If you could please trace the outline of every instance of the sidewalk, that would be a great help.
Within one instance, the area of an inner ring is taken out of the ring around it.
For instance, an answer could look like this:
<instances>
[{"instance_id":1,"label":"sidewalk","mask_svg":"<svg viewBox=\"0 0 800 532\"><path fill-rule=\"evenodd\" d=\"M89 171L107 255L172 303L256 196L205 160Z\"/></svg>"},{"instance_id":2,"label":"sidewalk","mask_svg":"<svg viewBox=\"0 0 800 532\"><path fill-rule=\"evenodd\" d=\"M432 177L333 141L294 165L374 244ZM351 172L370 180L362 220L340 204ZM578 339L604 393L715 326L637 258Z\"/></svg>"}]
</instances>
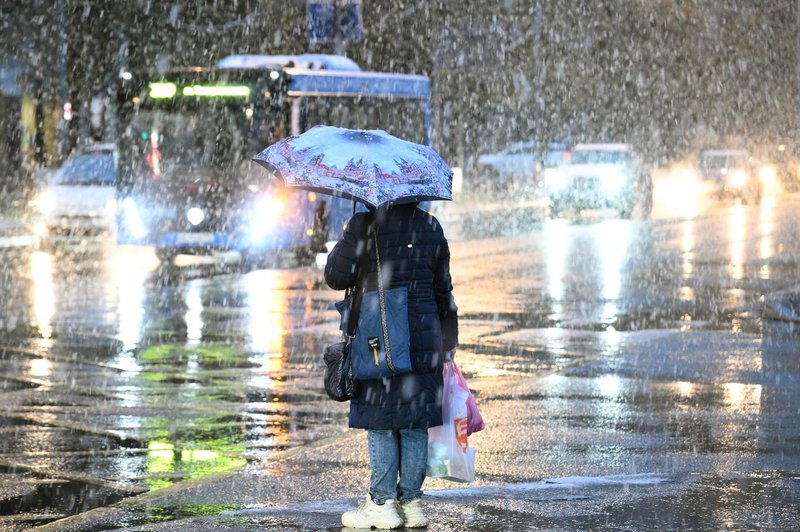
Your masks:
<instances>
[{"instance_id":1,"label":"sidewalk","mask_svg":"<svg viewBox=\"0 0 800 532\"><path fill-rule=\"evenodd\" d=\"M84 531L123 528L127 530L339 530L341 513L356 506L368 490L369 468L365 431L347 430L340 434L312 445L288 451L262 468L250 467L240 472L188 482L125 500L111 507L101 508L38 528L43 531ZM564 468L579 474L582 469L586 475L544 479L534 471L545 469L534 460L519 465L520 454L526 451L515 437L508 436L518 418L503 416L503 411L525 409L527 401L498 396L481 403L482 411L491 424L485 432L473 435L470 440L477 449L478 480L470 485L428 479L424 485L426 509L431 521L430 531L525 530L537 522L541 525L553 518L574 513L578 503L590 514L593 506L623 498L628 501L640 498L664 497L674 490L674 478L653 473L602 475L596 466ZM507 388L514 395L526 396L538 386L528 379Z\"/></svg>"},{"instance_id":2,"label":"sidewalk","mask_svg":"<svg viewBox=\"0 0 800 532\"><path fill-rule=\"evenodd\" d=\"M560 530L714 530L726 529L794 530L800 514L798 431L794 419L799 397L794 329L776 330L774 340L764 346L762 373L749 370L756 336L708 331L685 332L670 330L624 333L625 355L590 359L559 371L535 376L469 377L488 429L470 437L470 445L476 448L477 481L468 485L428 479L423 487L431 531ZM174 530L340 530L340 513L356 506L367 491L369 472L365 431L343 429L341 433L232 474L182 483L40 527L42 531L139 530L157 531ZM700 404L675 409L676 393L690 393L686 383L704 399ZM548 332L530 329L524 342L532 346ZM745 391L758 386L762 404L750 402ZM479 356L463 352L462 367L473 365ZM743 390L733 406L723 390ZM727 371L727 381L715 381ZM732 433L741 439L729 443ZM747 428L758 425L757 435Z\"/></svg>"}]
</instances>

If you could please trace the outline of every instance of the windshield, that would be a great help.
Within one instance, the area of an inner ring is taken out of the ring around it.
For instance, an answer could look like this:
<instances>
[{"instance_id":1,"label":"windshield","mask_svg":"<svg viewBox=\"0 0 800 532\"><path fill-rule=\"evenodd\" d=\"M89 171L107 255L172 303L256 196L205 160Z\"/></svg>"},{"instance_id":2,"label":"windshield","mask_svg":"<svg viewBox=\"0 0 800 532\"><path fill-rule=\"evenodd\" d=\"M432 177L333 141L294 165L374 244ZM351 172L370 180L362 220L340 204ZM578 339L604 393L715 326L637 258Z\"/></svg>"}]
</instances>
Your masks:
<instances>
[{"instance_id":1,"label":"windshield","mask_svg":"<svg viewBox=\"0 0 800 532\"><path fill-rule=\"evenodd\" d=\"M254 108L247 103L205 99L203 104L143 109L135 116L124 156L134 182L162 188L174 183L223 181L229 186L242 186L245 182L258 181L262 187L265 173L252 164L251 157L272 143L291 134L292 112L296 112L294 125L302 132L320 124L359 129L383 129L396 136L420 143L425 142L424 106L421 102L406 99L325 97L310 97L286 102L279 108L264 106Z\"/></svg>"},{"instance_id":2,"label":"windshield","mask_svg":"<svg viewBox=\"0 0 800 532\"><path fill-rule=\"evenodd\" d=\"M135 118L133 133L140 152L139 162L154 179L179 169L194 172L204 175L210 170L229 169L240 162L243 157L242 133L243 123L237 119L235 110L224 107L172 112L159 110L143 111Z\"/></svg>"},{"instance_id":3,"label":"windshield","mask_svg":"<svg viewBox=\"0 0 800 532\"><path fill-rule=\"evenodd\" d=\"M734 167L741 167L746 165L747 160L746 156L740 155L709 155L704 158L704 167L710 170L719 170Z\"/></svg>"},{"instance_id":4,"label":"windshield","mask_svg":"<svg viewBox=\"0 0 800 532\"><path fill-rule=\"evenodd\" d=\"M631 161L631 155L627 152L621 151L599 150L580 150L572 152L571 164L624 164Z\"/></svg>"},{"instance_id":5,"label":"windshield","mask_svg":"<svg viewBox=\"0 0 800 532\"><path fill-rule=\"evenodd\" d=\"M545 155L544 162L544 167L551 168L556 167L564 163L565 150L548 150Z\"/></svg>"},{"instance_id":6,"label":"windshield","mask_svg":"<svg viewBox=\"0 0 800 532\"><path fill-rule=\"evenodd\" d=\"M52 184L59 185L75 185L80 186L103 185L114 186L116 175L113 153L92 153L78 155L71 158L53 175Z\"/></svg>"}]
</instances>

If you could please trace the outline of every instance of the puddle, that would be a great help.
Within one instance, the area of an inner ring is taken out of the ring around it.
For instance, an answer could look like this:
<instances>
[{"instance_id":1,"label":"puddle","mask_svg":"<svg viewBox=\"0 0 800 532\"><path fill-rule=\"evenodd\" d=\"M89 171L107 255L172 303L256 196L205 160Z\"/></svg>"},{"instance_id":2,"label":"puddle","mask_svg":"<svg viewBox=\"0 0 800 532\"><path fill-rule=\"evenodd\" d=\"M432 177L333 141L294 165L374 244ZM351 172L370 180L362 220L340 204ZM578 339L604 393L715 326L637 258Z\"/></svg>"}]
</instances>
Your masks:
<instances>
[{"instance_id":1,"label":"puddle","mask_svg":"<svg viewBox=\"0 0 800 532\"><path fill-rule=\"evenodd\" d=\"M6 516L24 514L39 516L31 519L40 524L61 517L78 514L100 506L112 504L131 494L127 492L116 491L112 488L81 481L41 475L12 468L0 466L0 476L13 475L18 489L16 493L5 493L0 502L0 515Z\"/></svg>"}]
</instances>

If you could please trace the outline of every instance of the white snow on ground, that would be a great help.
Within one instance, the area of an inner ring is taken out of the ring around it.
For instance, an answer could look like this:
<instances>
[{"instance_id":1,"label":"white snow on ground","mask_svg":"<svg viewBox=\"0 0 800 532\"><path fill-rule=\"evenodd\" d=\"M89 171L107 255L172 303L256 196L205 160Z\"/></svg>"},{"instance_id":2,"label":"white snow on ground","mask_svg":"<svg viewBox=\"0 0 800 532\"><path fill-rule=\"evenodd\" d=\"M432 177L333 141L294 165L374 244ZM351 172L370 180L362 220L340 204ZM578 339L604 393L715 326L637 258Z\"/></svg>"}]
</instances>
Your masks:
<instances>
[{"instance_id":1,"label":"white snow on ground","mask_svg":"<svg viewBox=\"0 0 800 532\"><path fill-rule=\"evenodd\" d=\"M497 496L505 493L542 492L549 490L557 491L583 489L602 487L616 487L645 486L671 482L669 478L652 473L630 475L590 476L581 476L546 479L537 482L489 486L426 490L424 495L439 498L462 497L476 497ZM221 516L260 515L267 514L293 512L330 514L343 512L353 508L353 499L337 499L305 502L290 506L272 507L262 507L223 512ZM560 498L561 494L553 496Z\"/></svg>"},{"instance_id":2,"label":"white snow on ground","mask_svg":"<svg viewBox=\"0 0 800 532\"><path fill-rule=\"evenodd\" d=\"M504 492L521 492L555 490L590 488L608 486L630 486L653 485L671 481L665 477L651 473L630 475L617 475L593 477L587 476L566 477L543 480L538 482L502 485L498 486L488 486L432 490L426 490L425 494L434 497L476 496L498 495Z\"/></svg>"}]
</instances>

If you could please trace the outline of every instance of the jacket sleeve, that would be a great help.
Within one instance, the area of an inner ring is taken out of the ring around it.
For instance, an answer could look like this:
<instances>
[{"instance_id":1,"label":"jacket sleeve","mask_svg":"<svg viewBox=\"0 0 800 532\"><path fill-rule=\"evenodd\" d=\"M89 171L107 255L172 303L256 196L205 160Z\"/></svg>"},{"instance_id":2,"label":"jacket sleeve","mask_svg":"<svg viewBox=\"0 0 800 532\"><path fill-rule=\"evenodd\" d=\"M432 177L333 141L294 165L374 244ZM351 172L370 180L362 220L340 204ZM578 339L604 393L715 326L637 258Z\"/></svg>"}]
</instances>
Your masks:
<instances>
[{"instance_id":1,"label":"jacket sleeve","mask_svg":"<svg viewBox=\"0 0 800 532\"><path fill-rule=\"evenodd\" d=\"M344 290L353 286L357 279L358 271L358 259L365 246L366 222L360 213L353 216L347 224L342 236L328 256L324 272L325 280L329 287L336 290Z\"/></svg>"},{"instance_id":2,"label":"jacket sleeve","mask_svg":"<svg viewBox=\"0 0 800 532\"><path fill-rule=\"evenodd\" d=\"M458 344L458 324L457 307L452 292L453 287L449 269L450 257L449 247L446 239L442 235L442 240L437 257L437 262L434 280L434 289L438 312L441 324L443 337L443 350L446 352L456 348Z\"/></svg>"}]
</instances>

